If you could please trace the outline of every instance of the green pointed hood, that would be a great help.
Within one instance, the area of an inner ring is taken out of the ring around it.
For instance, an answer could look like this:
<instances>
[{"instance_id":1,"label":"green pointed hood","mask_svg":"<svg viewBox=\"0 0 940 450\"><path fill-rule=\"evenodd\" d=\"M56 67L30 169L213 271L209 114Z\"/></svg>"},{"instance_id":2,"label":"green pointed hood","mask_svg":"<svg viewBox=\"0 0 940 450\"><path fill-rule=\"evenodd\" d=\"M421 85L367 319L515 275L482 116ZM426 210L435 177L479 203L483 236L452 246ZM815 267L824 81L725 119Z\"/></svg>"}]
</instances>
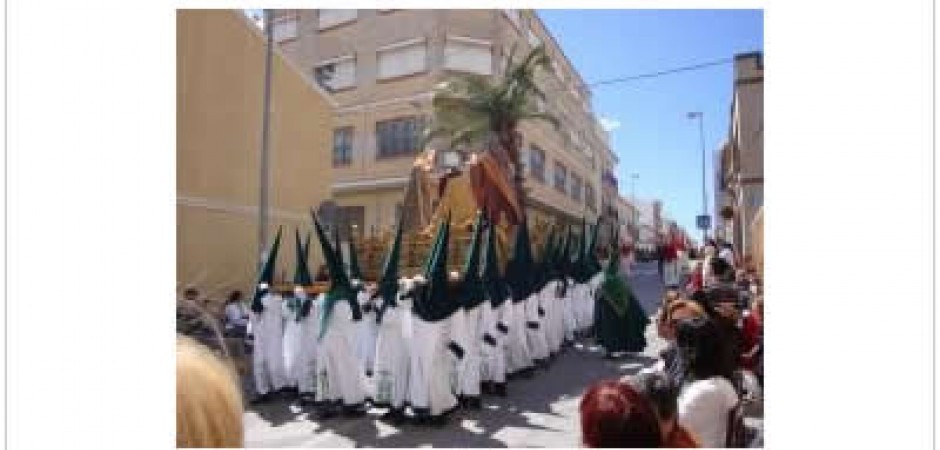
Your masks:
<instances>
[{"instance_id":1,"label":"green pointed hood","mask_svg":"<svg viewBox=\"0 0 940 450\"><path fill-rule=\"evenodd\" d=\"M484 296L490 301L492 306L499 307L505 300L507 296L503 278L500 273L496 240L497 228L495 223L488 221L485 232L485 247L483 255L482 279Z\"/></svg>"},{"instance_id":2,"label":"green pointed hood","mask_svg":"<svg viewBox=\"0 0 940 450\"><path fill-rule=\"evenodd\" d=\"M308 270L309 268L309 255L311 239L312 235L311 232L308 232L303 246L304 258L304 260L308 262Z\"/></svg>"},{"instance_id":3,"label":"green pointed hood","mask_svg":"<svg viewBox=\"0 0 940 450\"><path fill-rule=\"evenodd\" d=\"M338 262L338 266L348 275L348 267L345 262L344 259L338 225L334 225L333 230L333 242L332 247L335 254Z\"/></svg>"},{"instance_id":4,"label":"green pointed hood","mask_svg":"<svg viewBox=\"0 0 940 450\"><path fill-rule=\"evenodd\" d=\"M296 260L294 277L293 281L295 286L308 287L312 285L312 281L306 259L306 250L301 241L299 230L295 230L295 240Z\"/></svg>"},{"instance_id":5,"label":"green pointed hood","mask_svg":"<svg viewBox=\"0 0 940 450\"><path fill-rule=\"evenodd\" d=\"M349 237L349 270L350 278L359 280L364 281L364 278L358 262L357 251L354 240L353 232L350 230Z\"/></svg>"},{"instance_id":6,"label":"green pointed hood","mask_svg":"<svg viewBox=\"0 0 940 450\"><path fill-rule=\"evenodd\" d=\"M617 315L623 317L626 313L629 306L630 287L625 278L621 276L619 272L620 264L620 252L613 248L607 267L604 272L604 278L601 287L602 294L604 298L611 306ZM616 239L620 238L615 233Z\"/></svg>"},{"instance_id":7,"label":"green pointed hood","mask_svg":"<svg viewBox=\"0 0 940 450\"><path fill-rule=\"evenodd\" d=\"M513 248L513 252L506 271L506 278L509 285L511 295L514 302L519 302L524 300L529 296L532 291L533 285L533 264L529 234L527 225L527 221L524 218L517 226Z\"/></svg>"},{"instance_id":8,"label":"green pointed hood","mask_svg":"<svg viewBox=\"0 0 940 450\"><path fill-rule=\"evenodd\" d=\"M554 243L554 228L549 233L544 244L537 263L537 269L535 273L536 283L535 290L539 291L543 289L551 278L552 267L553 263Z\"/></svg>"},{"instance_id":9,"label":"green pointed hood","mask_svg":"<svg viewBox=\"0 0 940 450\"><path fill-rule=\"evenodd\" d=\"M403 224L402 215L399 219L395 236L390 249L386 255L378 284L378 292L382 297L383 301L378 314L377 320L381 320L381 316L388 306L397 306L396 299L399 287L399 263L401 251Z\"/></svg>"},{"instance_id":10,"label":"green pointed hood","mask_svg":"<svg viewBox=\"0 0 940 450\"><path fill-rule=\"evenodd\" d=\"M318 240L330 275L330 286L325 296L320 319L320 334L318 338L322 338L325 333L333 307L340 300L346 300L353 304L359 305L354 298L354 292L349 279L343 267L337 251L333 248L314 211L310 210Z\"/></svg>"},{"instance_id":11,"label":"green pointed hood","mask_svg":"<svg viewBox=\"0 0 940 450\"><path fill-rule=\"evenodd\" d=\"M426 286L422 288L416 297L413 310L418 317L427 322L437 322L450 316L460 306L456 298L451 298L449 291L447 266L449 233L450 229L450 212L445 219L439 226L436 246L428 258L427 269L424 275L427 282Z\"/></svg>"},{"instance_id":12,"label":"green pointed hood","mask_svg":"<svg viewBox=\"0 0 940 450\"><path fill-rule=\"evenodd\" d=\"M463 276L460 285L460 300L461 306L465 309L472 309L484 301L482 278L480 276L480 260L483 229L485 226L485 211L481 210L477 213L469 250L464 263L462 272Z\"/></svg>"},{"instance_id":13,"label":"green pointed hood","mask_svg":"<svg viewBox=\"0 0 940 450\"><path fill-rule=\"evenodd\" d=\"M603 269L597 257L597 249L598 231L600 227L600 218L596 224L591 226L591 232L588 247L588 253L587 260L589 269L589 275L593 277L597 273Z\"/></svg>"},{"instance_id":14,"label":"green pointed hood","mask_svg":"<svg viewBox=\"0 0 940 450\"><path fill-rule=\"evenodd\" d=\"M260 271L258 280L254 287L254 294L251 309L257 313L263 312L263 307L261 303L261 298L264 293L259 288L260 283L266 283L269 289L273 289L273 281L282 232L282 228L279 227L272 245L267 254L267 258Z\"/></svg>"}]
</instances>

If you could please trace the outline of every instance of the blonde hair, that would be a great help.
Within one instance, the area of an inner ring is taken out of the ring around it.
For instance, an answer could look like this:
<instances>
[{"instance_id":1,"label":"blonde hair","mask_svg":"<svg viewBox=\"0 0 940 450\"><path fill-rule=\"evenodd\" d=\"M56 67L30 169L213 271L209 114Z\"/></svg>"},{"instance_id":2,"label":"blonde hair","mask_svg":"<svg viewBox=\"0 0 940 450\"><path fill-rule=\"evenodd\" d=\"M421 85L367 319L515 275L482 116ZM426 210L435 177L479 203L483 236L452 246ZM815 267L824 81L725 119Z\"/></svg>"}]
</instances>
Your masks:
<instances>
[{"instance_id":1,"label":"blonde hair","mask_svg":"<svg viewBox=\"0 0 940 450\"><path fill-rule=\"evenodd\" d=\"M176 397L177 411L177 447L190 448L235 448L243 446L243 406L241 393L234 370L208 348L185 336L177 335L177 393Z\"/></svg>"}]
</instances>

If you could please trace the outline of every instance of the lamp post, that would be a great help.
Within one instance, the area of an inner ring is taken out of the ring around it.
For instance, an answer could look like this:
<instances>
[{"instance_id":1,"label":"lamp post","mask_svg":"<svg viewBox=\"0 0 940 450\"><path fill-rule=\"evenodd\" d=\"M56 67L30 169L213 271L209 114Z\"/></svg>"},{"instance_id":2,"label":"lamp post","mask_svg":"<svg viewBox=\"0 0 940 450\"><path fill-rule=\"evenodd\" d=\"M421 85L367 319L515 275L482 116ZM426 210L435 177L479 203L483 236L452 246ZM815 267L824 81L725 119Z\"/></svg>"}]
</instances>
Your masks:
<instances>
[{"instance_id":1,"label":"lamp post","mask_svg":"<svg viewBox=\"0 0 940 450\"><path fill-rule=\"evenodd\" d=\"M707 217L708 213L706 187L706 151L703 128L703 112L691 112L687 113L687 118L691 120L697 118L699 123L701 147L702 149L702 201L703 199L702 208L702 215ZM707 227L702 227L702 238L704 243L707 237Z\"/></svg>"},{"instance_id":2,"label":"lamp post","mask_svg":"<svg viewBox=\"0 0 940 450\"><path fill-rule=\"evenodd\" d=\"M631 173L630 177L631 179L631 186L632 220L632 227L634 231L633 236L634 243L637 243L639 239L638 216L638 211L635 190L635 185L636 181L640 176L636 173Z\"/></svg>"},{"instance_id":3,"label":"lamp post","mask_svg":"<svg viewBox=\"0 0 940 450\"><path fill-rule=\"evenodd\" d=\"M264 74L263 97L262 126L262 137L260 157L260 187L258 208L259 208L258 238L259 248L259 265L263 263L264 255L266 251L269 207L269 125L270 121L269 117L271 86L271 71L273 46L273 9L264 9L264 29L266 37L265 70Z\"/></svg>"}]
</instances>

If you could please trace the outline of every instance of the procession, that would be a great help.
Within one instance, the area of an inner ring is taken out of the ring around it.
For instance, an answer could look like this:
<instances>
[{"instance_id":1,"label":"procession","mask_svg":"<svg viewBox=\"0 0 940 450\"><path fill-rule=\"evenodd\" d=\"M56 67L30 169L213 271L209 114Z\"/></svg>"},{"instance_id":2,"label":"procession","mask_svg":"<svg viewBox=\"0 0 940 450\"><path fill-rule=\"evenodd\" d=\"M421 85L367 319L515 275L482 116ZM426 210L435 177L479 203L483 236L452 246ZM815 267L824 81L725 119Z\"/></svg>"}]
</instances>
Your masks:
<instances>
[{"instance_id":1,"label":"procession","mask_svg":"<svg viewBox=\"0 0 940 450\"><path fill-rule=\"evenodd\" d=\"M747 111L714 151L714 216L707 206L703 112L684 114L697 128L668 126L701 139L702 205L664 175L650 175L646 183L661 185L644 198L636 194L638 174L631 172L629 189L619 183L622 151L615 151L609 137L618 125L593 115L589 90L537 11L531 10L186 10L178 13L180 124L177 236L177 447L455 447L762 447L763 441L763 219L760 184L736 182L748 171L761 170L762 146L743 139L761 126L763 52L743 52L724 62L736 88L730 109ZM342 36L366 50L385 41L413 19L468 34L525 28L528 36L496 46L484 38L447 34L440 44L420 36L377 48L375 64L344 53L329 36ZM652 153L637 162L670 173L678 166ZM760 24L759 16L731 12L728 23ZM643 14L625 10L623 20L650 23ZM297 69L311 64L309 48L317 48L313 75ZM685 176L695 193L698 165ZM244 92L259 92L258 102L242 102ZM654 11L652 16L680 20L681 15ZM224 75L237 63L243 78ZM401 86L417 86L419 94L402 94ZM445 58L429 57L437 44Z\"/></svg>"}]
</instances>

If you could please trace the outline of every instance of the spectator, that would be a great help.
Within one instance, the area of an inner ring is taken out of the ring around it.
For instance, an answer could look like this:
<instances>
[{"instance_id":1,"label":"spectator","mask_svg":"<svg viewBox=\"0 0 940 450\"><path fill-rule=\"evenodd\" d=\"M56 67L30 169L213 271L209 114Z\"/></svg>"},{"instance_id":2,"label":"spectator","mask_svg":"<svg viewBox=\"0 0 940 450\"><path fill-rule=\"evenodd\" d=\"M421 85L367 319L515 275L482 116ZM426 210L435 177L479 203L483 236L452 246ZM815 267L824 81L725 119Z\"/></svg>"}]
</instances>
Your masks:
<instances>
[{"instance_id":1,"label":"spectator","mask_svg":"<svg viewBox=\"0 0 940 450\"><path fill-rule=\"evenodd\" d=\"M761 384L763 383L763 369L762 365L763 345L763 297L758 295L752 303L749 314L745 316L743 326L743 345L744 351L741 357L741 364L743 368L752 372L756 375Z\"/></svg>"},{"instance_id":2,"label":"spectator","mask_svg":"<svg viewBox=\"0 0 940 450\"><path fill-rule=\"evenodd\" d=\"M704 310L696 303L684 300L677 300L670 303L661 316L658 326L659 335L667 341L667 346L660 354L659 362L650 370L664 373L675 385L681 385L685 376L685 363L676 345L675 326L679 321L691 318L705 316Z\"/></svg>"},{"instance_id":3,"label":"spectator","mask_svg":"<svg viewBox=\"0 0 940 450\"><path fill-rule=\"evenodd\" d=\"M677 423L677 398L681 389L662 373L652 372L638 374L630 381L638 393L646 397L653 407L658 419L664 447L675 448L696 448L700 446L696 438L684 427Z\"/></svg>"},{"instance_id":4,"label":"spectator","mask_svg":"<svg viewBox=\"0 0 940 450\"><path fill-rule=\"evenodd\" d=\"M736 265L735 260L735 256L734 252L733 247L730 243L724 243L721 247L721 249L718 254L718 257L722 259L728 266L735 267Z\"/></svg>"},{"instance_id":5,"label":"spectator","mask_svg":"<svg viewBox=\"0 0 940 450\"><path fill-rule=\"evenodd\" d=\"M579 405L581 421L582 441L584 446L591 448L659 448L663 442L658 420L651 403L628 384L613 380L603 380L595 383L588 387Z\"/></svg>"},{"instance_id":6,"label":"spectator","mask_svg":"<svg viewBox=\"0 0 940 450\"><path fill-rule=\"evenodd\" d=\"M724 447L728 438L727 433L730 420L739 403L739 397L732 383L735 361L723 339L723 335L715 322L707 318L694 318L681 321L676 330L677 343L680 352L687 363L686 372L687 381L684 385L678 399L678 423L691 431L700 441L703 447L715 448Z\"/></svg>"},{"instance_id":7,"label":"spectator","mask_svg":"<svg viewBox=\"0 0 940 450\"><path fill-rule=\"evenodd\" d=\"M237 290L230 294L224 308L224 316L225 320L224 325L225 334L229 336L238 337L245 337L247 333L248 319L248 314L247 309L242 301L242 292Z\"/></svg>"},{"instance_id":8,"label":"spectator","mask_svg":"<svg viewBox=\"0 0 940 450\"><path fill-rule=\"evenodd\" d=\"M704 286L703 281L703 263L700 261L695 261L692 266L690 280L687 286L687 291L694 292L702 290Z\"/></svg>"},{"instance_id":9,"label":"spectator","mask_svg":"<svg viewBox=\"0 0 940 450\"><path fill-rule=\"evenodd\" d=\"M731 287L722 287L712 290L711 297L712 308L710 308L710 315L718 327L722 335L722 339L736 360L741 356L744 346L741 318L741 315L738 309L739 303L738 291Z\"/></svg>"},{"instance_id":10,"label":"spectator","mask_svg":"<svg viewBox=\"0 0 940 450\"><path fill-rule=\"evenodd\" d=\"M178 336L177 340L176 403L177 439L176 443L178 448L232 448L243 447L243 410L241 394L234 371L207 348L188 337Z\"/></svg>"}]
</instances>

